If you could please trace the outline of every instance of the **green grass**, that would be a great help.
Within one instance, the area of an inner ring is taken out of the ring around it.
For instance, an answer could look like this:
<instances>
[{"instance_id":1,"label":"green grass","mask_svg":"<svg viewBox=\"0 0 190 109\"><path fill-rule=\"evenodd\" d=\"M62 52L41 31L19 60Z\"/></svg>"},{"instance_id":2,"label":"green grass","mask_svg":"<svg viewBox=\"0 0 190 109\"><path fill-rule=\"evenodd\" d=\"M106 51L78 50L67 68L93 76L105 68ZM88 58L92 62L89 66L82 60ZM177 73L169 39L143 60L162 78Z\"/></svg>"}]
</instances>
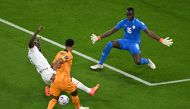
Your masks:
<instances>
[{"instance_id":1,"label":"green grass","mask_svg":"<svg viewBox=\"0 0 190 109\"><path fill-rule=\"evenodd\" d=\"M0 17L12 22L29 30L33 31L40 25L45 26L45 30L41 33L41 35L63 44L65 40L70 37L74 38L76 42L75 49L76 50L94 58L99 59L103 48L108 41L117 39L122 37L123 32L122 30L110 37L99 42L94 45L91 44L89 36L93 33L97 34L101 34L108 29L113 27L118 21L125 18L125 8L132 5L136 10L136 17L145 22L149 29L163 37L171 36L174 40L174 44L172 47L168 48L151 39L142 32L142 40L141 49L143 57L151 58L156 64L159 69L153 70L150 69L146 66L135 66L133 60L127 51L121 51L113 48L106 62L107 63L113 66L150 82L160 82L181 79L190 78L188 67L190 63L189 52L190 47L189 42L190 9L188 0L153 0L135 0L131 1L127 0L71 0L67 1L59 0L21 0L17 1L9 0L1 0L0 9L1 9L1 13ZM95 64L87 60L76 55L74 55L74 60L72 70L72 75L88 86L91 87L98 83L102 85L95 97L89 97L86 93L79 91L81 102L84 106L88 106L92 109L177 109L189 109L190 105L189 103L190 97L189 93L190 87L189 82L151 87L142 84L132 79L126 77L106 68L100 71L93 71L89 69L89 66ZM34 68L29 62L27 58L27 46L29 38L28 34L6 25L0 22L0 49L1 53L0 58L1 64L0 81L0 101L1 109L42 109L46 108L50 98L44 96L43 90L45 85L39 75ZM42 44L43 53L50 63L53 59L56 53L62 49L43 41ZM71 103L64 107L56 105L55 109L65 109L74 108Z\"/></svg>"}]
</instances>

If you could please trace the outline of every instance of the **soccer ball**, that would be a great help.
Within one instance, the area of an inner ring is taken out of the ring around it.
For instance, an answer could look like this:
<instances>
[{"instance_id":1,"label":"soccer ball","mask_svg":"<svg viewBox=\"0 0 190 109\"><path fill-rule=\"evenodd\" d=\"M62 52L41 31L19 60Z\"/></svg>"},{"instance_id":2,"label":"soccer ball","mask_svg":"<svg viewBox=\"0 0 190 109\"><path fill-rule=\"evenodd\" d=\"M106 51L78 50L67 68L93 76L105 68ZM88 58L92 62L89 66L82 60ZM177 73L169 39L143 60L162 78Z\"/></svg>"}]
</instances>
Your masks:
<instances>
[{"instance_id":1,"label":"soccer ball","mask_svg":"<svg viewBox=\"0 0 190 109\"><path fill-rule=\"evenodd\" d=\"M65 104L69 103L69 99L68 96L64 95L63 95L59 96L59 97L58 101L60 105L67 105Z\"/></svg>"}]
</instances>

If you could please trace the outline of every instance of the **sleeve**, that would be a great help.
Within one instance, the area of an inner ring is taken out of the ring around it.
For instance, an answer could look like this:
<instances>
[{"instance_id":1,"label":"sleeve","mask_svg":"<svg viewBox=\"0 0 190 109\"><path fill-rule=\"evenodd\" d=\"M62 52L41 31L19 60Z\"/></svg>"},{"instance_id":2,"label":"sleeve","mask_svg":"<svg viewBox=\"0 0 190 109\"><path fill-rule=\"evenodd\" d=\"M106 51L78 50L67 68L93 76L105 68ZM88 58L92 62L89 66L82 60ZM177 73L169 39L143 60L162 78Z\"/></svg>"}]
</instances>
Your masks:
<instances>
[{"instance_id":1,"label":"sleeve","mask_svg":"<svg viewBox=\"0 0 190 109\"><path fill-rule=\"evenodd\" d=\"M117 30L121 29L123 24L123 20L121 20L121 21L117 23L115 27Z\"/></svg>"},{"instance_id":2,"label":"sleeve","mask_svg":"<svg viewBox=\"0 0 190 109\"><path fill-rule=\"evenodd\" d=\"M144 30L143 31L147 29L147 26L141 21L139 21L140 30Z\"/></svg>"}]
</instances>

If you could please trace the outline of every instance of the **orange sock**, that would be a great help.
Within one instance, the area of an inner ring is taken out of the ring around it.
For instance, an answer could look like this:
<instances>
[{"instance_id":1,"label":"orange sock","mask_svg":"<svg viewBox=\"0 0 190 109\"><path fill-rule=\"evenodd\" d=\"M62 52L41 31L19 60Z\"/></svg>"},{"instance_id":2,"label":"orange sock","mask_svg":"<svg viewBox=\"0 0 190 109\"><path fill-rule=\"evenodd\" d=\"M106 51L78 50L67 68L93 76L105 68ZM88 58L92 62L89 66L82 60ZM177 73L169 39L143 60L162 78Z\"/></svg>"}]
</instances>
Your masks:
<instances>
[{"instance_id":1,"label":"orange sock","mask_svg":"<svg viewBox=\"0 0 190 109\"><path fill-rule=\"evenodd\" d=\"M72 96L72 102L75 106L75 109L79 109L80 107L80 101L78 96Z\"/></svg>"},{"instance_id":2,"label":"orange sock","mask_svg":"<svg viewBox=\"0 0 190 109\"><path fill-rule=\"evenodd\" d=\"M57 102L58 101L54 98L50 100L48 106L48 108L46 109L53 109L53 108Z\"/></svg>"}]
</instances>

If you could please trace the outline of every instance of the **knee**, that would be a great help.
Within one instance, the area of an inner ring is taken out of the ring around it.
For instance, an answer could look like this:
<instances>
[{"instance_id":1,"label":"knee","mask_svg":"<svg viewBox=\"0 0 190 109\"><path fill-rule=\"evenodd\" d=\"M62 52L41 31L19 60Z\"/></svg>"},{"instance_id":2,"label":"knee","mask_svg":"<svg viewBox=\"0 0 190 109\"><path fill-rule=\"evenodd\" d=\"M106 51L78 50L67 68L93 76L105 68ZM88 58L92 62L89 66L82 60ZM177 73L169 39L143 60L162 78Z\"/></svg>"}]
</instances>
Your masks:
<instances>
[{"instance_id":1,"label":"knee","mask_svg":"<svg viewBox=\"0 0 190 109\"><path fill-rule=\"evenodd\" d=\"M135 64L137 65L141 65L141 64L140 60L135 60Z\"/></svg>"},{"instance_id":2,"label":"knee","mask_svg":"<svg viewBox=\"0 0 190 109\"><path fill-rule=\"evenodd\" d=\"M111 48L112 48L112 42L110 40L106 45L106 47Z\"/></svg>"}]
</instances>

